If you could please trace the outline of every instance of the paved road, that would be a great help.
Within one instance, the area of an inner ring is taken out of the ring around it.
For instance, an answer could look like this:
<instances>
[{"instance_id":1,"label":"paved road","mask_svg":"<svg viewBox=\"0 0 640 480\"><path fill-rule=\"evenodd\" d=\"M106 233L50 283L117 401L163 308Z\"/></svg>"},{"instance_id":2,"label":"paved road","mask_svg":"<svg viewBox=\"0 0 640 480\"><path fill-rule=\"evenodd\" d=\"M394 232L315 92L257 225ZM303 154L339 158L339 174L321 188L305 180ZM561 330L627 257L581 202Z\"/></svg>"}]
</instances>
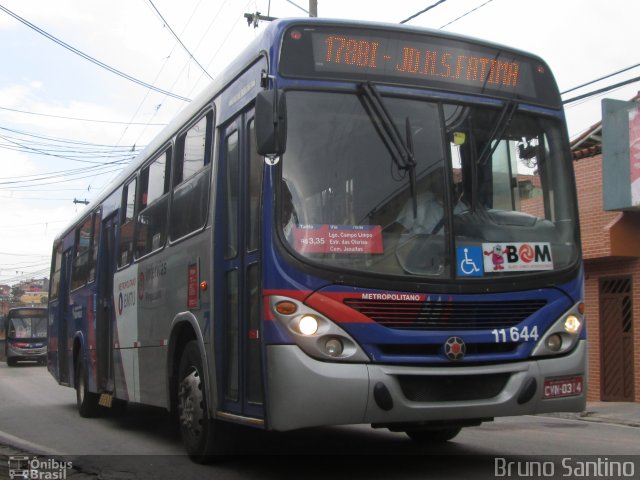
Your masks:
<instances>
[{"instance_id":1,"label":"paved road","mask_svg":"<svg viewBox=\"0 0 640 480\"><path fill-rule=\"evenodd\" d=\"M453 441L441 446L429 448L413 444L405 435L363 426L331 427L284 433L275 433L247 430L242 437L242 446L247 455L213 466L194 465L184 456L178 435L169 416L164 410L132 405L123 416L83 419L76 413L74 389L58 386L43 367L27 365L9 369L3 362L0 366L0 444L13 445L29 453L58 454L67 456L82 471L106 478L192 478L196 475L224 475L224 479L247 478L278 478L304 470L304 476L343 478L353 476L376 479L401 478L425 478L425 471L432 478L494 478L495 459L505 457L519 461L551 461L558 466L555 473L562 479L561 457L587 455L613 460L618 455L640 455L640 428L537 416L501 419L465 430ZM636 473L640 475L640 462L636 456ZM5 457L12 451L4 449Z\"/></svg>"}]
</instances>

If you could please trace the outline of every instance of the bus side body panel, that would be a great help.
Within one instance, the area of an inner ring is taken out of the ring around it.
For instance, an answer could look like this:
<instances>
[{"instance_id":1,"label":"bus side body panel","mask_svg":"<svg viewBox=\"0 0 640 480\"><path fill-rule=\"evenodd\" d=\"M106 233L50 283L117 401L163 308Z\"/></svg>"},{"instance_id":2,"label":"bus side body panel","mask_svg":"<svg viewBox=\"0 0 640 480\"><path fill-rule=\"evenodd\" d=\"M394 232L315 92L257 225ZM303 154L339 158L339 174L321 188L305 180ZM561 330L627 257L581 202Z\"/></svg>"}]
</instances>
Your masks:
<instances>
[{"instance_id":1,"label":"bus side body panel","mask_svg":"<svg viewBox=\"0 0 640 480\"><path fill-rule=\"evenodd\" d=\"M207 228L174 246L169 246L116 273L114 281L115 340L114 349L116 358L120 358L121 368L116 368L116 397L140 403L164 407L169 407L167 376L168 347L171 334L171 327L176 316L190 312L197 320L198 329L205 333L211 328L208 322L210 307L208 292L199 292L199 284L203 281L210 282L211 243L210 236L211 229ZM190 309L188 303L189 266L195 266L199 272L198 291L198 307ZM208 344L207 335L201 335Z\"/></svg>"}]
</instances>

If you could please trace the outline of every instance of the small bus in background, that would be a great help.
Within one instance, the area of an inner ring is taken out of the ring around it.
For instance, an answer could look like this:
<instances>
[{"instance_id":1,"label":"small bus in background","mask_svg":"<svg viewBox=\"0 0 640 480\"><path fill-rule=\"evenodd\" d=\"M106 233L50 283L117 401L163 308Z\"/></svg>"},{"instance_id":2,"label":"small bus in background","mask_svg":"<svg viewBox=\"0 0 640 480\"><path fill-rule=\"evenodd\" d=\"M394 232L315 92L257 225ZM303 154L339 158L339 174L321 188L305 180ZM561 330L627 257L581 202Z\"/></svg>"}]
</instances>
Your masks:
<instances>
[{"instance_id":1,"label":"small bus in background","mask_svg":"<svg viewBox=\"0 0 640 480\"><path fill-rule=\"evenodd\" d=\"M5 347L5 357L8 366L15 366L19 360L35 360L42 364L46 363L47 347L47 308L43 307L21 307L10 309L6 317L4 327L6 336Z\"/></svg>"}]
</instances>

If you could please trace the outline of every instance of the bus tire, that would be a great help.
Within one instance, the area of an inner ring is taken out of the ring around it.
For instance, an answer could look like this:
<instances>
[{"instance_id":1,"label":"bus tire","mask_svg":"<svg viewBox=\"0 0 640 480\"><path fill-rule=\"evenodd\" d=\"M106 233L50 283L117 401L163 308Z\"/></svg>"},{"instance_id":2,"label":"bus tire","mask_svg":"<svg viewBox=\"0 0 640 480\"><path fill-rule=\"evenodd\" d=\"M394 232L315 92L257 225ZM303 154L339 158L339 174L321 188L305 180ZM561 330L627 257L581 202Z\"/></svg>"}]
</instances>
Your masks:
<instances>
[{"instance_id":1,"label":"bus tire","mask_svg":"<svg viewBox=\"0 0 640 480\"><path fill-rule=\"evenodd\" d=\"M194 339L186 345L180 361L179 368L177 399L178 413L181 437L186 450L191 459L198 463L209 463L231 453L231 437L230 426L209 417L203 367L198 343Z\"/></svg>"},{"instance_id":2,"label":"bus tire","mask_svg":"<svg viewBox=\"0 0 640 480\"><path fill-rule=\"evenodd\" d=\"M98 416L99 412L99 404L98 406L99 396L97 393L89 392L87 387L88 383L88 377L80 357L76 360L75 371L76 376L75 380L76 396L78 411L81 417L90 418Z\"/></svg>"},{"instance_id":3,"label":"bus tire","mask_svg":"<svg viewBox=\"0 0 640 480\"><path fill-rule=\"evenodd\" d=\"M414 430L408 430L405 432L414 442L424 444L435 444L447 442L452 439L460 433L462 427L447 427L449 428L436 429Z\"/></svg>"},{"instance_id":4,"label":"bus tire","mask_svg":"<svg viewBox=\"0 0 640 480\"><path fill-rule=\"evenodd\" d=\"M112 401L112 405L109 410L112 416L121 416L127 413L128 405L128 401L114 398Z\"/></svg>"},{"instance_id":5,"label":"bus tire","mask_svg":"<svg viewBox=\"0 0 640 480\"><path fill-rule=\"evenodd\" d=\"M14 358L7 358L6 361L8 366L11 367L16 366L17 364L17 360Z\"/></svg>"}]
</instances>

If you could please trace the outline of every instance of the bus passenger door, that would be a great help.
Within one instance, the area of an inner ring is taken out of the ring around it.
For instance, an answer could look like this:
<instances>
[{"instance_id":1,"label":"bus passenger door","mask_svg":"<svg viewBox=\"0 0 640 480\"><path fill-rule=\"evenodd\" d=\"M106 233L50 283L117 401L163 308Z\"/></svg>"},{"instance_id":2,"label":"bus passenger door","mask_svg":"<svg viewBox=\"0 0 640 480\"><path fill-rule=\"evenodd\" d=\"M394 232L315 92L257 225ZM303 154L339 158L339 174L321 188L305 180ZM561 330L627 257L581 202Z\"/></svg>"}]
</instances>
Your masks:
<instances>
[{"instance_id":1,"label":"bus passenger door","mask_svg":"<svg viewBox=\"0 0 640 480\"><path fill-rule=\"evenodd\" d=\"M255 151L253 110L241 115L223 130L221 164L219 178L219 195L216 209L217 225L224 225L216 234L216 254L215 265L224 267L215 270L217 284L221 286L222 294L216 297L216 316L223 321L216 322L217 372L221 410L242 416L260 419L264 419L260 309L261 287L260 240L260 201L262 189L263 161Z\"/></svg>"},{"instance_id":2,"label":"bus passenger door","mask_svg":"<svg viewBox=\"0 0 640 480\"><path fill-rule=\"evenodd\" d=\"M117 226L117 213L102 221L102 233L100 241L98 258L99 266L98 286L97 290L98 300L98 305L96 321L97 378L97 385L98 393L105 391L113 393L114 389L112 352L113 340L114 305L113 298L113 279L116 261L115 252L116 248L115 233Z\"/></svg>"},{"instance_id":3,"label":"bus passenger door","mask_svg":"<svg viewBox=\"0 0 640 480\"><path fill-rule=\"evenodd\" d=\"M59 383L66 385L70 385L69 356L70 356L69 347L69 331L68 326L71 322L70 317L70 292L71 270L73 255L73 247L63 252L59 297L58 336L58 361Z\"/></svg>"}]
</instances>

